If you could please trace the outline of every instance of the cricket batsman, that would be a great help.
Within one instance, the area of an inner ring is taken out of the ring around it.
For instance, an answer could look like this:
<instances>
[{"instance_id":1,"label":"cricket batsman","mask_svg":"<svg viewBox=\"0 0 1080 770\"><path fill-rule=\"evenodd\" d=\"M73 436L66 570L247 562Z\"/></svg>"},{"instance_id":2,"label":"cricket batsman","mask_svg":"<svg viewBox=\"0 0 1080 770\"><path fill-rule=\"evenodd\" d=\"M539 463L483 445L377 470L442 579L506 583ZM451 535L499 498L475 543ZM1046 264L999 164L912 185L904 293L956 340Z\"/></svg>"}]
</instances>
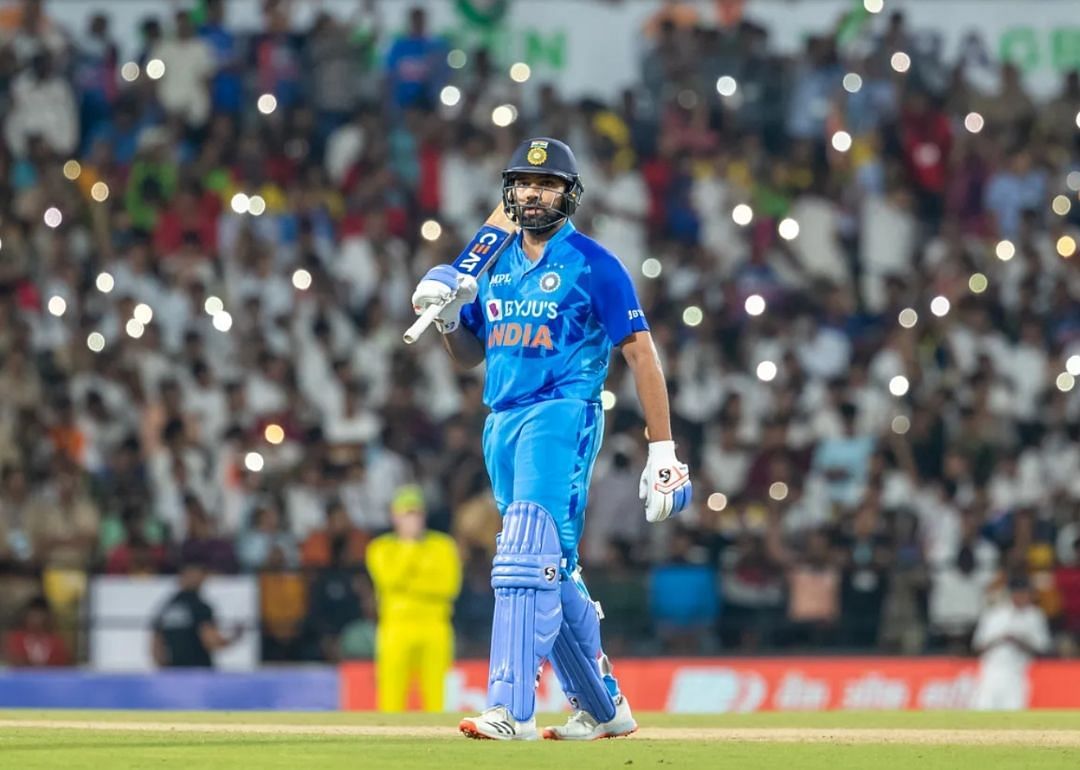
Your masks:
<instances>
[{"instance_id":1,"label":"cricket batsman","mask_svg":"<svg viewBox=\"0 0 1080 770\"><path fill-rule=\"evenodd\" d=\"M482 439L486 465L502 521L492 573L495 604L490 655L488 706L480 715L462 720L460 730L469 737L503 740L536 740L535 689L543 662L549 660L574 711L565 725L544 729L546 739L583 740L629 735L638 728L600 644L600 607L590 599L577 562L590 479L605 427L600 397L613 347L619 347L633 374L651 442L639 489L648 522L661 522L689 505L692 490L687 466L677 459L671 433L666 383L644 314L627 270L616 256L577 230L570 221L584 193L575 158L567 144L549 137L522 142L503 172L502 207L517 229L480 279L448 264L434 267L420 281L411 300L418 315L433 312L432 305L443 308L433 320L451 357L468 368L486 361L485 402L490 408ZM459 258L456 264L468 269L476 260Z\"/></svg>"}]
</instances>

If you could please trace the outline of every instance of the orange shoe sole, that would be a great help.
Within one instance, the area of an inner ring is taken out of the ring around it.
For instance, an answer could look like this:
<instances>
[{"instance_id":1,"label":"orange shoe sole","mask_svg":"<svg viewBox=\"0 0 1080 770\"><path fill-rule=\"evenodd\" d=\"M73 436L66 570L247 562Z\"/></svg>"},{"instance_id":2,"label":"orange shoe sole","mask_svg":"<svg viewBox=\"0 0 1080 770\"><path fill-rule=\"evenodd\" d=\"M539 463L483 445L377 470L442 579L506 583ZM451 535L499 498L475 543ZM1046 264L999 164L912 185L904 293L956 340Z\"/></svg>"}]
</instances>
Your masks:
<instances>
[{"instance_id":1,"label":"orange shoe sole","mask_svg":"<svg viewBox=\"0 0 1080 770\"><path fill-rule=\"evenodd\" d=\"M489 736L485 735L478 730L472 720L464 719L459 724L459 730L465 737L476 740L495 740Z\"/></svg>"}]
</instances>

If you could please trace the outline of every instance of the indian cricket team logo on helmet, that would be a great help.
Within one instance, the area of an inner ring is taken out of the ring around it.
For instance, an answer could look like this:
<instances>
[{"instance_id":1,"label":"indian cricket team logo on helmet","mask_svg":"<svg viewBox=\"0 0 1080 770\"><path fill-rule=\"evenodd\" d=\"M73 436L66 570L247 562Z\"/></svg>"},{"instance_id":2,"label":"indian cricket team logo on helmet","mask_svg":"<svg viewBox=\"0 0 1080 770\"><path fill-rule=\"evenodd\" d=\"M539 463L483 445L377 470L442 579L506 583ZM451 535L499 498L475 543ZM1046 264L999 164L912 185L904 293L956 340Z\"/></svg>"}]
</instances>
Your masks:
<instances>
[{"instance_id":1,"label":"indian cricket team logo on helmet","mask_svg":"<svg viewBox=\"0 0 1080 770\"><path fill-rule=\"evenodd\" d=\"M534 166L542 166L546 161L548 156L547 149L548 142L544 141L533 141L526 155L526 159L528 163Z\"/></svg>"},{"instance_id":2,"label":"indian cricket team logo on helmet","mask_svg":"<svg viewBox=\"0 0 1080 770\"><path fill-rule=\"evenodd\" d=\"M540 277L540 287L543 292L552 292L558 289L561 283L561 279L557 272L549 272Z\"/></svg>"}]
</instances>

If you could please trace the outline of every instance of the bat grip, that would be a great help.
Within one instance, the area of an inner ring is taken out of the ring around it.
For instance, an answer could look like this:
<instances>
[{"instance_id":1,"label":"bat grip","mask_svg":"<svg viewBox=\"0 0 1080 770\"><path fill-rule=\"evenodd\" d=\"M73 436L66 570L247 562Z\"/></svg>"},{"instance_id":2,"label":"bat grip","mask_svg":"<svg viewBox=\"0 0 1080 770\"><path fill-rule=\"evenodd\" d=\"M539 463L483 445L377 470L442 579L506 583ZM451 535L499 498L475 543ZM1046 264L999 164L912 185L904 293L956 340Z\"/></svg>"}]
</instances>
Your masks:
<instances>
[{"instance_id":1,"label":"bat grip","mask_svg":"<svg viewBox=\"0 0 1080 770\"><path fill-rule=\"evenodd\" d=\"M403 336L403 339L406 344L414 344L417 340L445 307L447 303L434 303L429 305L411 326L406 331Z\"/></svg>"}]
</instances>

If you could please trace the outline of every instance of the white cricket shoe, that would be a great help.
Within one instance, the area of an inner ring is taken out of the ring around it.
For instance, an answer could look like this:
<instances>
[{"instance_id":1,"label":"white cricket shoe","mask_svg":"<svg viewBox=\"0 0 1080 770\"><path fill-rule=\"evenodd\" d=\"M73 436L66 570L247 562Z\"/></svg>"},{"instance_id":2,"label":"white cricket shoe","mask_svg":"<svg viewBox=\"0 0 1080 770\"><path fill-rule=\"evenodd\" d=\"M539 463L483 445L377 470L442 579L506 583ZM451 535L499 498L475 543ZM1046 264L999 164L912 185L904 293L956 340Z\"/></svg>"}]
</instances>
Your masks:
<instances>
[{"instance_id":1,"label":"white cricket shoe","mask_svg":"<svg viewBox=\"0 0 1080 770\"><path fill-rule=\"evenodd\" d=\"M505 706L496 706L485 710L478 716L463 719L459 725L459 730L467 737L475 739L514 740L535 740L539 738L534 718L519 723Z\"/></svg>"},{"instance_id":2,"label":"white cricket shoe","mask_svg":"<svg viewBox=\"0 0 1080 770\"><path fill-rule=\"evenodd\" d=\"M620 694L615 700L616 712L612 720L600 724L589 712L581 710L575 711L569 718L565 725L545 728L543 732L544 739L553 740L570 740L585 741L626 736L636 732L638 727L625 696Z\"/></svg>"}]
</instances>

